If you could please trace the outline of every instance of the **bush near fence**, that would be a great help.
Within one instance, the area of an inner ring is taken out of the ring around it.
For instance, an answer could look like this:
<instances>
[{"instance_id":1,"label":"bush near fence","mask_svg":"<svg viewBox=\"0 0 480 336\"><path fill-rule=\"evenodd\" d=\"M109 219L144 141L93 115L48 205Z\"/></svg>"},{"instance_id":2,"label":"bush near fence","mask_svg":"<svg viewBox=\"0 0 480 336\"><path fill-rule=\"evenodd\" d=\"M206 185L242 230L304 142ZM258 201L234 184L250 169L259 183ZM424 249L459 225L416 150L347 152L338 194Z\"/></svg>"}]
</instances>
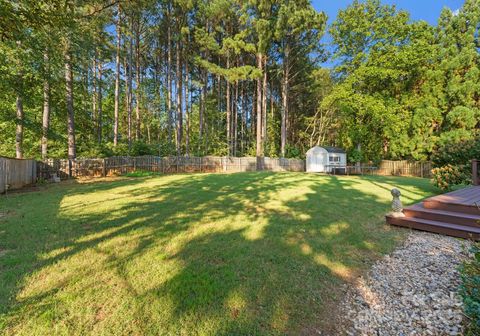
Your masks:
<instances>
[{"instance_id":1,"label":"bush near fence","mask_svg":"<svg viewBox=\"0 0 480 336\"><path fill-rule=\"evenodd\" d=\"M135 171L141 170L153 172L170 174L175 173L203 173L236 172L257 171L256 166L257 162L255 157L216 157L212 156L204 157L167 157L143 156L141 157L113 157L102 159L79 159L75 160L57 159L47 160L38 164L38 177L44 179L50 179L54 174L63 179L70 177L93 177L121 175ZM297 159L271 158L266 157L264 160L264 170L269 171L283 171L300 172L305 171L305 165L303 160Z\"/></svg>"},{"instance_id":2,"label":"bush near fence","mask_svg":"<svg viewBox=\"0 0 480 336\"><path fill-rule=\"evenodd\" d=\"M0 193L4 193L7 189L10 190L17 189L29 185L36 183L37 179L37 175L36 160L25 160L2 157L0 157Z\"/></svg>"}]
</instances>

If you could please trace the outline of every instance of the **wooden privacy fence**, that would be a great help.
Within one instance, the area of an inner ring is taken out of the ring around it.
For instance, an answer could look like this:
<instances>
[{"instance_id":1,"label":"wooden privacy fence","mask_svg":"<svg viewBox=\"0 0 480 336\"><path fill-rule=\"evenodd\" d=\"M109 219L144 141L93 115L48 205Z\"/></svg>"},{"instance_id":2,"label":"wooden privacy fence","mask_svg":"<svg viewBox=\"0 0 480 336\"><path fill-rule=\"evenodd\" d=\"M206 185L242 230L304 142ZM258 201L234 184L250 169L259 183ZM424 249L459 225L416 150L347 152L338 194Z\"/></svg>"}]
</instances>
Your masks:
<instances>
[{"instance_id":1,"label":"wooden privacy fence","mask_svg":"<svg viewBox=\"0 0 480 336\"><path fill-rule=\"evenodd\" d=\"M38 163L37 168L37 177L44 179L50 179L54 174L63 179L70 177L95 177L120 175L139 170L162 173L189 173L202 172L206 173L223 172L237 172L256 171L256 157L216 157L212 156L204 157L169 157L143 156L141 157L113 157L102 159L79 159L75 160L57 159L53 159ZM305 171L305 165L304 160L296 159L272 158L264 158L264 170L269 171L287 171L298 172Z\"/></svg>"},{"instance_id":2,"label":"wooden privacy fence","mask_svg":"<svg viewBox=\"0 0 480 336\"><path fill-rule=\"evenodd\" d=\"M0 193L4 193L6 191L20 188L24 186L34 184L37 179L37 175L36 160L23 160L0 157Z\"/></svg>"},{"instance_id":3,"label":"wooden privacy fence","mask_svg":"<svg viewBox=\"0 0 480 336\"><path fill-rule=\"evenodd\" d=\"M431 177L432 163L430 162L420 162L403 160L399 161L382 160L378 166L376 174L380 175L397 176L407 176L426 177Z\"/></svg>"},{"instance_id":4,"label":"wooden privacy fence","mask_svg":"<svg viewBox=\"0 0 480 336\"><path fill-rule=\"evenodd\" d=\"M71 177L95 177L120 175L140 170L161 173L190 173L201 172L205 173L226 172L239 172L256 171L256 157L217 157L213 156L201 157L162 157L152 156L126 157L113 157L102 159L79 159L75 160L59 159L52 159L37 163L37 178L50 179L54 174L63 179ZM349 167L348 174L364 174L427 177L431 177L432 164L428 162L396 161L382 160L379 165L374 167L370 164L362 165L360 169L355 166ZM277 172L282 171L301 172L305 171L305 161L300 159L271 158L265 157L264 162L264 170Z\"/></svg>"}]
</instances>

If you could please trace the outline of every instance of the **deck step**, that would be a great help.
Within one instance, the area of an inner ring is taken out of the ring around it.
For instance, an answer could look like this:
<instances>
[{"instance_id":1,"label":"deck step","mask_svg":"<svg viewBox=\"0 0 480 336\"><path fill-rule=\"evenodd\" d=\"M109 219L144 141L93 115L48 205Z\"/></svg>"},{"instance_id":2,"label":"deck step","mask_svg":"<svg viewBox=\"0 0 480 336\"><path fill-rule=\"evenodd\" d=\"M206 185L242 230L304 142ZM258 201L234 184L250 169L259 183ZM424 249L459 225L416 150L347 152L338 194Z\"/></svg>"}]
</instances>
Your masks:
<instances>
[{"instance_id":1,"label":"deck step","mask_svg":"<svg viewBox=\"0 0 480 336\"><path fill-rule=\"evenodd\" d=\"M475 227L464 225L455 224L432 220L420 218L412 217L394 217L387 215L386 220L388 224L426 231L438 233L456 237L464 238L469 239L480 240L480 227Z\"/></svg>"},{"instance_id":2,"label":"deck step","mask_svg":"<svg viewBox=\"0 0 480 336\"><path fill-rule=\"evenodd\" d=\"M408 217L412 217L436 221L469 226L480 228L480 212L477 214L463 213L429 208L425 208L422 204L415 204L415 205L408 207L404 209L404 214Z\"/></svg>"},{"instance_id":3,"label":"deck step","mask_svg":"<svg viewBox=\"0 0 480 336\"><path fill-rule=\"evenodd\" d=\"M471 204L458 204L445 202L437 200L434 198L423 201L424 208L453 212L456 212L466 214L478 215L480 212L480 204L477 205L473 203Z\"/></svg>"}]
</instances>

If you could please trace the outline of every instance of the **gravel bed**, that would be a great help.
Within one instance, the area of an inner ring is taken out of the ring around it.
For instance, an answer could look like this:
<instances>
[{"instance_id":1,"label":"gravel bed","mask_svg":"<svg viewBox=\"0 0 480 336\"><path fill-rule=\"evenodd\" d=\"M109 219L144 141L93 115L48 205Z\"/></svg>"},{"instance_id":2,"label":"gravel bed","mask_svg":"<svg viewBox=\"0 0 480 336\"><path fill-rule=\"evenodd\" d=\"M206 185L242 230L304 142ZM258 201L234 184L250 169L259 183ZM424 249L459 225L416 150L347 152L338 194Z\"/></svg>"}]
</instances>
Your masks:
<instances>
[{"instance_id":1,"label":"gravel bed","mask_svg":"<svg viewBox=\"0 0 480 336\"><path fill-rule=\"evenodd\" d=\"M349 326L345 333L351 335L461 335L463 315L461 300L457 293L460 280L458 269L459 264L467 257L470 243L467 241L425 232L412 231L403 246L399 248L390 255L383 258L374 265L366 277L362 277L348 292L344 307L345 325Z\"/></svg>"}]
</instances>

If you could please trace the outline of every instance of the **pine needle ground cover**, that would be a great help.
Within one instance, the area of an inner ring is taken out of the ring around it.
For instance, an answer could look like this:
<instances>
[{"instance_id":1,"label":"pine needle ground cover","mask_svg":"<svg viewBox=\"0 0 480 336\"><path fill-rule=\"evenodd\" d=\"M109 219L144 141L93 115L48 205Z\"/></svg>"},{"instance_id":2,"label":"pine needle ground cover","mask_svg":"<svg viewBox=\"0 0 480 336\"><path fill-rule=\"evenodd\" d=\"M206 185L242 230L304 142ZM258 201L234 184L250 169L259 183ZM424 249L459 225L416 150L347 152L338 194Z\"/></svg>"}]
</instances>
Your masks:
<instances>
[{"instance_id":1,"label":"pine needle ground cover","mask_svg":"<svg viewBox=\"0 0 480 336\"><path fill-rule=\"evenodd\" d=\"M86 334L121 335L256 335L312 334L326 327L341 296L340 286L353 279L381 255L392 250L404 238L405 230L385 226L384 215L390 208L390 189L395 186L402 191L404 204L414 203L437 192L426 179L391 177L339 177L294 173L241 173L156 176L118 179L112 182L72 183L49 186L43 191L0 196L0 298L0 335L82 335Z\"/></svg>"}]
</instances>

